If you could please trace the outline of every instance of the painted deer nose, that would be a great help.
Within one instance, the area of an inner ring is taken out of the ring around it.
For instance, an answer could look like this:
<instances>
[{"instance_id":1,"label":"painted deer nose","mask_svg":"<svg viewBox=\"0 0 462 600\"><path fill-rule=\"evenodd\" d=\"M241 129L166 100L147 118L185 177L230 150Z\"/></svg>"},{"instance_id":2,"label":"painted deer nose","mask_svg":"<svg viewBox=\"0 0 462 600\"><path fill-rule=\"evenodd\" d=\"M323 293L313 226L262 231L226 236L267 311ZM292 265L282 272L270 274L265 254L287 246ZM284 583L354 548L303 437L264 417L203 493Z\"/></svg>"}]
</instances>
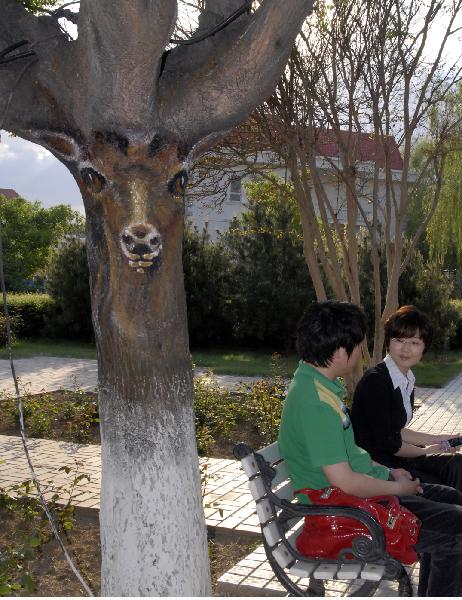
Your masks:
<instances>
[{"instance_id":1,"label":"painted deer nose","mask_svg":"<svg viewBox=\"0 0 462 600\"><path fill-rule=\"evenodd\" d=\"M137 271L142 273L147 268L153 265L153 259L158 259L162 250L162 238L155 226L149 223L136 223L125 227L122 231L120 237L120 242L123 253L129 260L129 266Z\"/></svg>"}]
</instances>

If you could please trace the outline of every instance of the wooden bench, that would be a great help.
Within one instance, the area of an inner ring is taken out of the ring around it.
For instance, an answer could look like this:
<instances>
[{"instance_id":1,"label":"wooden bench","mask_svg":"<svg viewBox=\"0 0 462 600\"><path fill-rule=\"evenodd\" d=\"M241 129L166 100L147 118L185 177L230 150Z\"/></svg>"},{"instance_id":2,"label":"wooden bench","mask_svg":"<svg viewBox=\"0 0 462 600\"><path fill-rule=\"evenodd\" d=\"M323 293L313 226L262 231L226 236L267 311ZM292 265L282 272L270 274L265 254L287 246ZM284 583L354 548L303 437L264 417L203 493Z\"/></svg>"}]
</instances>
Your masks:
<instances>
[{"instance_id":1,"label":"wooden bench","mask_svg":"<svg viewBox=\"0 0 462 600\"><path fill-rule=\"evenodd\" d=\"M336 506L322 506L299 504L295 499L285 464L280 453L276 442L256 452L244 443L237 444L233 451L249 479L249 486L252 496L256 503L256 510L261 527L264 548L270 565L279 581L291 596L324 596L324 580L355 580L354 590L349 596L363 596L372 595L383 579L397 581L399 596L412 596L412 586L408 573L402 564L387 553L385 549L385 536L379 523L367 512L356 508ZM371 536L358 536L346 554L355 557L335 560L308 558L299 554L295 546L295 540L304 521L304 517L311 515L339 515L357 519L367 527ZM309 586L303 589L294 582L298 578L309 579Z\"/></svg>"}]
</instances>

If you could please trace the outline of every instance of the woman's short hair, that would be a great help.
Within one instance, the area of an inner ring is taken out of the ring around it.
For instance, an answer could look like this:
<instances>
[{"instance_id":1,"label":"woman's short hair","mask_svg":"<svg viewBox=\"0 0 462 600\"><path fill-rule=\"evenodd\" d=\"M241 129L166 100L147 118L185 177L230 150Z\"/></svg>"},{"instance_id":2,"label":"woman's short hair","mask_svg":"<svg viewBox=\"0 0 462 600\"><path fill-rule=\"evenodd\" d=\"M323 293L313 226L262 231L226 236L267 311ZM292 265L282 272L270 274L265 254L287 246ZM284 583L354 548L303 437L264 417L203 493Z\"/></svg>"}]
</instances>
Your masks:
<instances>
[{"instance_id":1,"label":"woman's short hair","mask_svg":"<svg viewBox=\"0 0 462 600\"><path fill-rule=\"evenodd\" d=\"M298 323L296 333L297 349L301 358L305 361L319 367L328 367L336 350L344 347L349 357L356 346L363 341L366 331L366 321L362 309L352 303L330 300L323 302L314 302L307 309Z\"/></svg>"},{"instance_id":2,"label":"woman's short hair","mask_svg":"<svg viewBox=\"0 0 462 600\"><path fill-rule=\"evenodd\" d=\"M385 345L388 351L391 338L404 338L419 337L424 343L424 353L428 350L431 345L433 334L433 328L427 315L412 305L406 305L401 307L393 313L390 316L385 323Z\"/></svg>"}]
</instances>

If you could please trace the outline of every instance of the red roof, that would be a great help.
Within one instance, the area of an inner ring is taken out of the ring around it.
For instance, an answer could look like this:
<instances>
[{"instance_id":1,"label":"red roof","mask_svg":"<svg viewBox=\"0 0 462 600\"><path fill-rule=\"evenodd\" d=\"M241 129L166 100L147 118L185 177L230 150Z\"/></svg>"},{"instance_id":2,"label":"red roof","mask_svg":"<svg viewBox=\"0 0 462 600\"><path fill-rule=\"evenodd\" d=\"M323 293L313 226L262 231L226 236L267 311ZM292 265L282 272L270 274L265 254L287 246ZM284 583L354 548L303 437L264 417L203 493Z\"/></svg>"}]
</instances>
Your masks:
<instances>
[{"instance_id":1,"label":"red roof","mask_svg":"<svg viewBox=\"0 0 462 600\"><path fill-rule=\"evenodd\" d=\"M14 199L19 197L19 195L14 189L6 188L4 189L0 188L0 195L2 195L9 199Z\"/></svg>"},{"instance_id":2,"label":"red roof","mask_svg":"<svg viewBox=\"0 0 462 600\"><path fill-rule=\"evenodd\" d=\"M403 160L400 154L398 146L393 136L387 136L380 139L376 151L376 140L374 134L362 132L358 133L341 130L311 128L303 128L299 125L295 130L304 134L304 140L307 146L315 147L316 156L334 158L339 157L339 146L345 148L350 144L355 161L378 163L379 167L385 167L385 148L391 157L391 168L395 170L403 170ZM284 126L274 119L266 121L265 133L261 130L255 122L253 116L226 135L224 139L225 144L254 148L259 145L261 150L271 150L271 143L284 144ZM223 140L215 144L219 145L223 144Z\"/></svg>"},{"instance_id":3,"label":"red roof","mask_svg":"<svg viewBox=\"0 0 462 600\"><path fill-rule=\"evenodd\" d=\"M381 168L385 165L385 147L388 146L388 150L391 158L391 168L397 170L402 170L403 166L403 160L400 154L396 141L393 136L389 136L380 140L376 150L376 140L373 134L365 133L359 133L344 131L335 132L332 130L323 130L318 133L317 148L320 156L326 156L331 158L338 157L339 153L339 141L342 146L347 146L350 141L357 161L366 162L377 162Z\"/></svg>"}]
</instances>

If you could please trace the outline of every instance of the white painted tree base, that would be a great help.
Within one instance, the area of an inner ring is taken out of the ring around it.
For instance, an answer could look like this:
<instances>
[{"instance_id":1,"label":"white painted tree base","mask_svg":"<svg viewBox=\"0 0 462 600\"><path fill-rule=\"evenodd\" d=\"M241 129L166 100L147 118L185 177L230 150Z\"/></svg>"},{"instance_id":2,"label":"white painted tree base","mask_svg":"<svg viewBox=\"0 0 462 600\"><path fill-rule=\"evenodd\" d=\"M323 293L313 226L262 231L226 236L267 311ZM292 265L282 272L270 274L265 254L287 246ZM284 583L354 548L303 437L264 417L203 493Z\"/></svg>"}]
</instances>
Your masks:
<instances>
[{"instance_id":1,"label":"white painted tree base","mask_svg":"<svg viewBox=\"0 0 462 600\"><path fill-rule=\"evenodd\" d=\"M206 596L211 594L206 530L203 512L199 469L192 416L189 410L184 410L182 426L176 415L175 422L151 425L149 439L141 439L126 433L110 444L102 437L102 481L100 518L102 542L102 596Z\"/></svg>"}]
</instances>

